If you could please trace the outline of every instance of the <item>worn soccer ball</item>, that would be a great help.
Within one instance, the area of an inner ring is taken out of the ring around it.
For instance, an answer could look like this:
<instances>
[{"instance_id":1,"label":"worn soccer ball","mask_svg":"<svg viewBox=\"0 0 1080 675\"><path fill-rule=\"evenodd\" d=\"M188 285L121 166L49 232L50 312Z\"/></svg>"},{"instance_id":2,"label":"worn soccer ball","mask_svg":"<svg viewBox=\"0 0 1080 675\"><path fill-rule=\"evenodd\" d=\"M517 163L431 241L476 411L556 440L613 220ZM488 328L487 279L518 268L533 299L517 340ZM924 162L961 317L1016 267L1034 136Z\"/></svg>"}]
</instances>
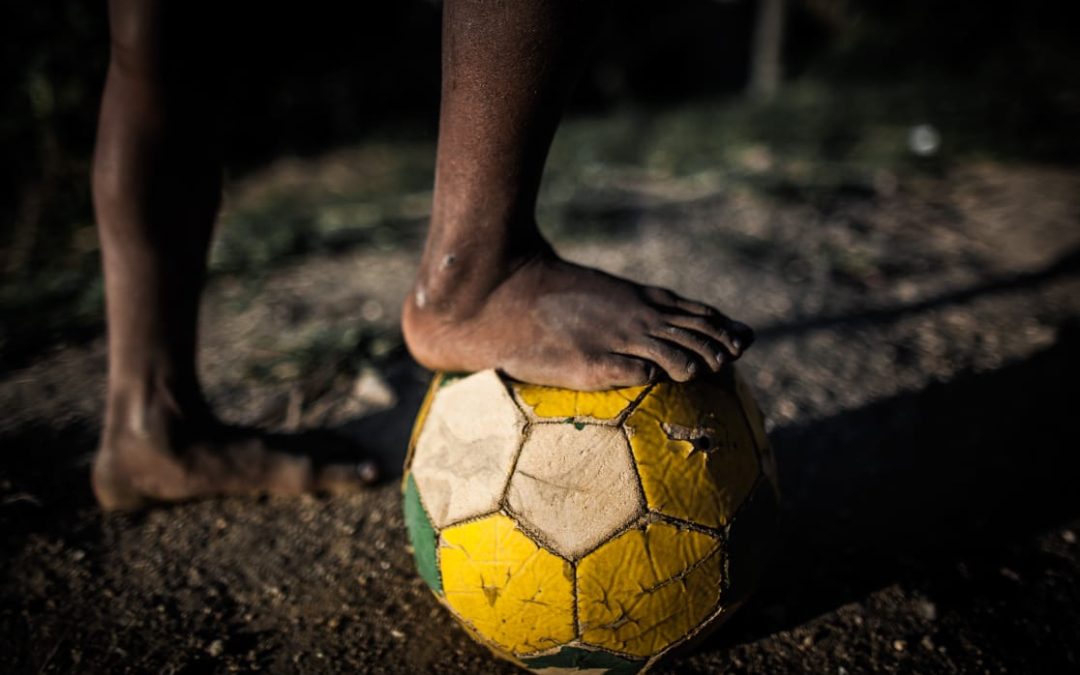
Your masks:
<instances>
[{"instance_id":1,"label":"worn soccer ball","mask_svg":"<svg viewBox=\"0 0 1080 675\"><path fill-rule=\"evenodd\" d=\"M403 483L405 520L420 576L467 631L497 655L537 672L641 673L668 652L723 621L748 597L764 559L778 510L776 474L761 415L745 383L729 368L714 377L686 384L668 383L590 393L516 383L490 370L468 375L436 374L414 427Z\"/></svg>"}]
</instances>

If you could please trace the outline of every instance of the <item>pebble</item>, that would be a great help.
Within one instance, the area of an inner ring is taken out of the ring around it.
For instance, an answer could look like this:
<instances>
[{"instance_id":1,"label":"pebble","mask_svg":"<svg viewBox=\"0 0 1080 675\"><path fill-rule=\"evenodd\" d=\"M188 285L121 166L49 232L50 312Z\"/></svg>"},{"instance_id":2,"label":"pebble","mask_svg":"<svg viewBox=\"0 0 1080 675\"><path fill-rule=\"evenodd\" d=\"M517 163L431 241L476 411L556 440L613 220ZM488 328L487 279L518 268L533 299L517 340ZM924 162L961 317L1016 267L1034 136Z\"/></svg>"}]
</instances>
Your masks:
<instances>
[{"instance_id":1,"label":"pebble","mask_svg":"<svg viewBox=\"0 0 1080 675\"><path fill-rule=\"evenodd\" d=\"M397 403L397 398L393 390L380 373L372 368L364 368L357 378L353 386L352 397L358 401L374 408L385 409L391 408Z\"/></svg>"},{"instance_id":2,"label":"pebble","mask_svg":"<svg viewBox=\"0 0 1080 675\"><path fill-rule=\"evenodd\" d=\"M295 379L299 377L301 373L300 367L297 363L290 361L283 361L274 365L271 369L272 374L276 379L286 381Z\"/></svg>"},{"instance_id":3,"label":"pebble","mask_svg":"<svg viewBox=\"0 0 1080 675\"><path fill-rule=\"evenodd\" d=\"M907 645L906 641L902 640L894 640L892 644L893 649L898 652L902 652L906 650Z\"/></svg>"},{"instance_id":4,"label":"pebble","mask_svg":"<svg viewBox=\"0 0 1080 675\"><path fill-rule=\"evenodd\" d=\"M1022 581L1021 577L1018 573L1008 567L1004 567L999 570L1000 575L1010 580L1018 583Z\"/></svg>"},{"instance_id":5,"label":"pebble","mask_svg":"<svg viewBox=\"0 0 1080 675\"><path fill-rule=\"evenodd\" d=\"M1070 529L1066 529L1061 532L1061 537L1064 542L1068 544L1072 544L1076 543L1077 539L1077 535L1074 531Z\"/></svg>"},{"instance_id":6,"label":"pebble","mask_svg":"<svg viewBox=\"0 0 1080 675\"><path fill-rule=\"evenodd\" d=\"M360 312L363 319L369 322L376 322L384 316L385 312L383 306L378 300L372 299L368 299L362 303Z\"/></svg>"},{"instance_id":7,"label":"pebble","mask_svg":"<svg viewBox=\"0 0 1080 675\"><path fill-rule=\"evenodd\" d=\"M206 650L209 655L213 657L218 657L224 653L224 642L219 639L212 641Z\"/></svg>"},{"instance_id":8,"label":"pebble","mask_svg":"<svg viewBox=\"0 0 1080 675\"><path fill-rule=\"evenodd\" d=\"M917 613L924 619L928 621L934 621L937 617L937 609L935 604L928 600L922 600L917 603L916 608Z\"/></svg>"}]
</instances>

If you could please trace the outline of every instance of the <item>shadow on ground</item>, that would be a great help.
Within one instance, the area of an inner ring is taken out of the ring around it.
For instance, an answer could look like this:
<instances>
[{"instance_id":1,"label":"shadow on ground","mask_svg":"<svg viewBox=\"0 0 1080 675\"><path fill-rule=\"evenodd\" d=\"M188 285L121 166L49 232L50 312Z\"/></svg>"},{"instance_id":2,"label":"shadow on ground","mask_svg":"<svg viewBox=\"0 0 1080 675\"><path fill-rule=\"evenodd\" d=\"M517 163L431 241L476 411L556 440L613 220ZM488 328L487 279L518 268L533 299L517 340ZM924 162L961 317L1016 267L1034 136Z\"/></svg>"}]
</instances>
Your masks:
<instances>
[{"instance_id":1,"label":"shadow on ground","mask_svg":"<svg viewBox=\"0 0 1080 675\"><path fill-rule=\"evenodd\" d=\"M1030 667L1034 655L1054 673L1076 665L1069 640L1080 632L1080 591L1074 578L1054 572L1068 563L1030 544L1038 536L1079 516L1080 431L1075 418L1080 391L1080 325L1065 325L1055 346L1027 360L991 373L962 377L822 420L778 429L772 435L780 464L784 505L779 550L754 601L702 650L706 652L757 640L804 624L814 618L893 584L936 600L938 612L967 613L966 635L937 636L938 645L963 638L1019 668ZM1021 616L1025 630L1016 630Z\"/></svg>"},{"instance_id":2,"label":"shadow on ground","mask_svg":"<svg viewBox=\"0 0 1080 675\"><path fill-rule=\"evenodd\" d=\"M939 615L935 643L966 655L973 645L992 662L1025 669L1036 654L1046 672L1063 672L1076 664L1071 639L1080 633L1080 596L1072 561L1031 543L1041 535L1079 516L1080 432L1073 417L1080 392L1080 326L1061 326L1057 345L1027 360L991 373L966 376L828 418L781 428L772 434L780 464L785 504L778 552L755 599L690 659L726 662L728 653L810 623L820 616L894 585L934 600ZM1 439L0 474L3 484L0 512L5 568L30 537L65 540L92 560L105 557L101 524L87 486L88 457L93 448L93 430L82 428L53 429L34 427ZM387 467L399 468L422 387L410 362L388 377L400 395L398 408L348 424L344 430L379 452ZM96 634L125 632L97 609L98 597L46 598L31 589L4 588L4 598L34 615L43 602L58 601L80 615L98 616ZM29 624L15 622L3 642L17 663L41 663L46 654L20 654L31 645ZM179 617L180 628L194 619Z\"/></svg>"}]
</instances>

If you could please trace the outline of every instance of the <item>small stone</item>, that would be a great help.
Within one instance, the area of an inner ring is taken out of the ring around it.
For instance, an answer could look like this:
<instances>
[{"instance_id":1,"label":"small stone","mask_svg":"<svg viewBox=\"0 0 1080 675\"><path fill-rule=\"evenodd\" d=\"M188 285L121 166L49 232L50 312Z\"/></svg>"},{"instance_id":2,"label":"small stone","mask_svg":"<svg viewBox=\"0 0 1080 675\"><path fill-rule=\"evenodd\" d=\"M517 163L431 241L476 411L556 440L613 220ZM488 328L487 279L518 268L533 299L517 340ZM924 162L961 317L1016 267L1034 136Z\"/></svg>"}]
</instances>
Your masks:
<instances>
[{"instance_id":1,"label":"small stone","mask_svg":"<svg viewBox=\"0 0 1080 675\"><path fill-rule=\"evenodd\" d=\"M216 529L221 530L225 530L228 526L228 522L223 518L220 517L216 519L214 524Z\"/></svg>"},{"instance_id":2,"label":"small stone","mask_svg":"<svg viewBox=\"0 0 1080 675\"><path fill-rule=\"evenodd\" d=\"M74 549L70 555L72 560L77 562L83 560L86 556L86 552L80 549Z\"/></svg>"},{"instance_id":3,"label":"small stone","mask_svg":"<svg viewBox=\"0 0 1080 675\"><path fill-rule=\"evenodd\" d=\"M391 352L399 346L399 342L383 337L372 339L370 347L371 356L378 357L385 356Z\"/></svg>"},{"instance_id":4,"label":"small stone","mask_svg":"<svg viewBox=\"0 0 1080 675\"><path fill-rule=\"evenodd\" d=\"M1013 570L1007 567L1004 567L999 570L999 574L1004 577L1010 580L1015 582L1020 583L1022 580L1019 574Z\"/></svg>"},{"instance_id":5,"label":"small stone","mask_svg":"<svg viewBox=\"0 0 1080 675\"><path fill-rule=\"evenodd\" d=\"M385 312L381 303L374 299L368 299L362 303L360 312L363 319L369 322L375 322L382 318Z\"/></svg>"},{"instance_id":6,"label":"small stone","mask_svg":"<svg viewBox=\"0 0 1080 675\"><path fill-rule=\"evenodd\" d=\"M937 612L936 605L932 602L928 600L922 600L917 603L916 608L917 613L924 619L928 621L934 621L937 617Z\"/></svg>"},{"instance_id":7,"label":"small stone","mask_svg":"<svg viewBox=\"0 0 1080 675\"><path fill-rule=\"evenodd\" d=\"M399 639L404 639L405 635L403 632L397 629L391 629L390 633L394 638Z\"/></svg>"},{"instance_id":8,"label":"small stone","mask_svg":"<svg viewBox=\"0 0 1080 675\"><path fill-rule=\"evenodd\" d=\"M1064 542L1070 544L1074 544L1077 540L1077 536L1075 532L1070 529L1066 529L1061 532L1061 537Z\"/></svg>"},{"instance_id":9,"label":"small stone","mask_svg":"<svg viewBox=\"0 0 1080 675\"><path fill-rule=\"evenodd\" d=\"M898 652L902 652L906 650L907 645L906 641L897 639L893 641L892 646L894 650Z\"/></svg>"},{"instance_id":10,"label":"small stone","mask_svg":"<svg viewBox=\"0 0 1080 675\"><path fill-rule=\"evenodd\" d=\"M220 657L224 652L225 647L223 641L219 639L212 641L206 650L209 655L213 657Z\"/></svg>"},{"instance_id":11,"label":"small stone","mask_svg":"<svg viewBox=\"0 0 1080 675\"><path fill-rule=\"evenodd\" d=\"M397 398L393 390L379 372L372 368L363 368L354 383L352 394L353 398L362 403L373 408L382 409L392 408L397 402Z\"/></svg>"},{"instance_id":12,"label":"small stone","mask_svg":"<svg viewBox=\"0 0 1080 675\"><path fill-rule=\"evenodd\" d=\"M935 645L931 636L927 635L922 637L920 644L924 649L931 651L935 650Z\"/></svg>"},{"instance_id":13,"label":"small stone","mask_svg":"<svg viewBox=\"0 0 1080 675\"><path fill-rule=\"evenodd\" d=\"M271 369L273 376L277 379L283 381L293 380L300 376L301 370L298 364L292 361L283 361L274 365Z\"/></svg>"},{"instance_id":14,"label":"small stone","mask_svg":"<svg viewBox=\"0 0 1080 675\"><path fill-rule=\"evenodd\" d=\"M813 644L813 640L812 636L807 635L802 638L801 643L802 647L807 648L811 647Z\"/></svg>"}]
</instances>

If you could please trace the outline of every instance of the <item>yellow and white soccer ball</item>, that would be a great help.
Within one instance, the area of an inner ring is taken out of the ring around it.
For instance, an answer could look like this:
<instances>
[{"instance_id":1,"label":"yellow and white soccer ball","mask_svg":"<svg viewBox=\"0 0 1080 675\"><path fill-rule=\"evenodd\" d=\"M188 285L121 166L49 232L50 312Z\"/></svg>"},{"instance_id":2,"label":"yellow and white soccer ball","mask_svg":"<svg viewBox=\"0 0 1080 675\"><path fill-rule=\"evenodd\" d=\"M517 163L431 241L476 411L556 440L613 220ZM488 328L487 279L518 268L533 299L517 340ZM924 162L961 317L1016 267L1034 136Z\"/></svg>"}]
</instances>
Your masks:
<instances>
[{"instance_id":1,"label":"yellow and white soccer ball","mask_svg":"<svg viewBox=\"0 0 1080 675\"><path fill-rule=\"evenodd\" d=\"M664 654L727 617L747 598L756 581L779 508L776 475L760 412L744 382L729 368L717 376L687 384L665 382L639 387L588 393L516 383L490 370L468 375L436 374L414 428L403 484L406 522L420 575L469 633L495 653L535 672L639 673Z\"/></svg>"}]
</instances>

